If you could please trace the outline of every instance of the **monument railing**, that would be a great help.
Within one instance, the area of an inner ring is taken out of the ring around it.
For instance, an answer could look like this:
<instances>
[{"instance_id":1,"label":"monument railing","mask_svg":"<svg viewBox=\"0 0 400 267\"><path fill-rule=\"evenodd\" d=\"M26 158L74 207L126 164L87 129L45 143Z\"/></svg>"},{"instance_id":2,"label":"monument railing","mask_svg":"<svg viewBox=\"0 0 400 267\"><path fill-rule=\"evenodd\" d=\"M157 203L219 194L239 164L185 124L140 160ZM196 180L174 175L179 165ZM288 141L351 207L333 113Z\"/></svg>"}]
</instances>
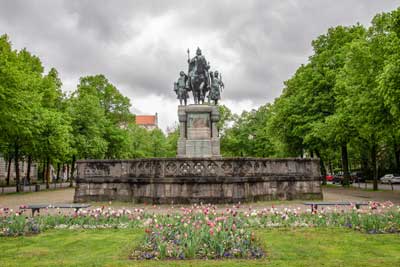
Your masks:
<instances>
[{"instance_id":1,"label":"monument railing","mask_svg":"<svg viewBox=\"0 0 400 267\"><path fill-rule=\"evenodd\" d=\"M274 176L275 178L280 176L285 177L294 176L297 180L303 177L319 179L320 175L319 170L319 160L307 158L272 159L266 158L161 158L152 158L150 159L116 160L81 160L77 162L78 170L78 178L94 178L99 177L144 178L195 177L259 177Z\"/></svg>"}]
</instances>

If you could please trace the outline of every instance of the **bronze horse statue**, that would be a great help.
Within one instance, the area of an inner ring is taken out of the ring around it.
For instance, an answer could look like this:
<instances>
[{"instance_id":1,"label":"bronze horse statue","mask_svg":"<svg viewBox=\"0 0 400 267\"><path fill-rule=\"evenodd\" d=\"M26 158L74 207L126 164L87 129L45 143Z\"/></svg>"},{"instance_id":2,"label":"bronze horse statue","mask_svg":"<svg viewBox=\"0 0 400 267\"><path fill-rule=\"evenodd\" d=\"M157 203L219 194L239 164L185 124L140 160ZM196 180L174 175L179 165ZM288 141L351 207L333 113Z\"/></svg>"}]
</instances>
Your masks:
<instances>
[{"instance_id":1,"label":"bronze horse statue","mask_svg":"<svg viewBox=\"0 0 400 267\"><path fill-rule=\"evenodd\" d=\"M195 104L203 104L205 99L205 95L210 88L210 79L208 71L209 65L205 59L201 54L201 50L198 48L196 53L196 57L190 60L189 51L188 52L188 61L189 65L188 80L188 85L189 91L192 91Z\"/></svg>"}]
</instances>

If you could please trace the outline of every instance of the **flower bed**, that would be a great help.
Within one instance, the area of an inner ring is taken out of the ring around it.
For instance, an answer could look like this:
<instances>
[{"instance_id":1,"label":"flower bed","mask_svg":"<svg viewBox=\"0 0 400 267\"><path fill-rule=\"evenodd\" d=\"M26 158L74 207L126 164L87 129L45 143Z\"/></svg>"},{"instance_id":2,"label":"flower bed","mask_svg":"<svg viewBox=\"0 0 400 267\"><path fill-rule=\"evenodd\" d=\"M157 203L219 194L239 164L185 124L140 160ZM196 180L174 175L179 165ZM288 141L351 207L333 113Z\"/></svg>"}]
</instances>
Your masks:
<instances>
[{"instance_id":1,"label":"flower bed","mask_svg":"<svg viewBox=\"0 0 400 267\"><path fill-rule=\"evenodd\" d=\"M146 235L144 244L133 253L132 257L138 259L148 259L155 258L160 259L169 258L182 259L205 258L209 259L220 258L261 258L264 254L262 250L255 244L255 234L243 225L247 222L243 216L238 216L237 212L226 214L218 214L212 206L196 206L192 209L183 209L183 214L165 215L147 219L144 224Z\"/></svg>"},{"instance_id":2,"label":"flower bed","mask_svg":"<svg viewBox=\"0 0 400 267\"><path fill-rule=\"evenodd\" d=\"M130 256L135 259L162 259L167 258L180 259L203 258L211 259L216 258L259 258L264 256L263 252L257 245L254 229L278 227L286 228L301 227L345 227L371 234L384 233L400 233L400 206L395 207L390 201L384 203L372 203L366 208L358 210L354 208L349 210L338 207L326 208L313 213L309 210L303 211L299 208L291 209L285 208L281 209L275 208L253 209L243 210L237 205L224 210L212 205L196 205L189 208L169 209L164 213L155 214L143 209L123 209L101 208L82 210L68 214L42 214L31 218L23 211L14 212L8 209L0 209L0 236L12 236L34 234L50 229L93 229L116 228L142 228L145 234L142 244Z\"/></svg>"},{"instance_id":3,"label":"flower bed","mask_svg":"<svg viewBox=\"0 0 400 267\"><path fill-rule=\"evenodd\" d=\"M25 211L22 210L17 212L7 209L0 210L0 236L15 236L27 234L35 234L48 229L94 229L117 228L136 228L141 226L143 219L150 216L149 214L145 213L143 209L135 209L131 210L127 209L119 209L115 210L111 208L106 208L101 208L82 210L68 214L61 214L61 211L57 214L48 214L31 217L27 216Z\"/></svg>"}]
</instances>

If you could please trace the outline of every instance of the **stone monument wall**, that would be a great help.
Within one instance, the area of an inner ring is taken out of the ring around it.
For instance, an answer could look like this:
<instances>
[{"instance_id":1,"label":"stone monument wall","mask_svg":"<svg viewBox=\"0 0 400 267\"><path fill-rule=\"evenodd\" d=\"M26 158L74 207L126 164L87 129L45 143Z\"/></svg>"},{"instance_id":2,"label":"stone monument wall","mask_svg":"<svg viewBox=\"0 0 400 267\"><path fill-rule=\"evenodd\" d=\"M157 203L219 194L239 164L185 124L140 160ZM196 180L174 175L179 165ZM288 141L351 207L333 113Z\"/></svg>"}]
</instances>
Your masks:
<instances>
[{"instance_id":1,"label":"stone monument wall","mask_svg":"<svg viewBox=\"0 0 400 267\"><path fill-rule=\"evenodd\" d=\"M126 201L140 203L155 203L159 204L176 203L232 203L265 200L320 199L321 199L319 160L315 159L270 159L248 158L225 158L221 159L209 158L164 158L160 159L120 160L85 160L77 162L77 181L74 202L99 201Z\"/></svg>"}]
</instances>

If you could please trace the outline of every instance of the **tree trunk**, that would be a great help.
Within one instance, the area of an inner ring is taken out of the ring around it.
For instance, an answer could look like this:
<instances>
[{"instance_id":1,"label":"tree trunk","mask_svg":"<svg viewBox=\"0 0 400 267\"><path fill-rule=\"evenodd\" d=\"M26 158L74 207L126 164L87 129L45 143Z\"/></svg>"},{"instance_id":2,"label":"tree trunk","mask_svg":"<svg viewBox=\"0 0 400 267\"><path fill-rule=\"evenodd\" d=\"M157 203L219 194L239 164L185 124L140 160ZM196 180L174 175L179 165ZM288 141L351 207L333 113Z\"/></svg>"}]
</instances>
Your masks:
<instances>
[{"instance_id":1,"label":"tree trunk","mask_svg":"<svg viewBox=\"0 0 400 267\"><path fill-rule=\"evenodd\" d=\"M378 190L378 181L377 164L377 146L375 142L374 143L371 148L371 162L372 166L373 180L373 189L374 191Z\"/></svg>"},{"instance_id":2,"label":"tree trunk","mask_svg":"<svg viewBox=\"0 0 400 267\"><path fill-rule=\"evenodd\" d=\"M394 148L395 150L395 159L396 169L399 173L400 169L400 150L398 146L397 147L397 143Z\"/></svg>"},{"instance_id":3,"label":"tree trunk","mask_svg":"<svg viewBox=\"0 0 400 267\"><path fill-rule=\"evenodd\" d=\"M41 177L43 181L44 182L45 182L46 170L46 165L47 167L46 162L46 160L43 160L42 170L42 174Z\"/></svg>"},{"instance_id":4,"label":"tree trunk","mask_svg":"<svg viewBox=\"0 0 400 267\"><path fill-rule=\"evenodd\" d=\"M324 165L323 159L322 159L320 155L319 150L316 150L315 152L317 156L320 160L320 168L322 179L322 184L325 185L326 185L326 173L327 175L326 169Z\"/></svg>"},{"instance_id":5,"label":"tree trunk","mask_svg":"<svg viewBox=\"0 0 400 267\"><path fill-rule=\"evenodd\" d=\"M16 192L20 192L20 186L19 188L20 178L19 161L19 148L17 144L15 144L15 152L14 156L15 168L16 177L15 175L16 187Z\"/></svg>"},{"instance_id":6,"label":"tree trunk","mask_svg":"<svg viewBox=\"0 0 400 267\"><path fill-rule=\"evenodd\" d=\"M45 174L46 173L45 177L46 185L46 189L49 189L50 185L49 187L50 181L50 158L48 157L46 161L46 170Z\"/></svg>"},{"instance_id":7,"label":"tree trunk","mask_svg":"<svg viewBox=\"0 0 400 267\"><path fill-rule=\"evenodd\" d=\"M26 175L28 183L30 184L31 181L30 176L31 172L32 156L30 155L28 157L27 174L27 177Z\"/></svg>"},{"instance_id":8,"label":"tree trunk","mask_svg":"<svg viewBox=\"0 0 400 267\"><path fill-rule=\"evenodd\" d=\"M62 174L62 179L64 182L66 178L65 175L65 170L66 168L65 163L62 163L61 169L62 173L61 176Z\"/></svg>"},{"instance_id":9,"label":"tree trunk","mask_svg":"<svg viewBox=\"0 0 400 267\"><path fill-rule=\"evenodd\" d=\"M362 150L361 155L361 168L362 172L366 179L370 180L372 178L369 164L368 151L366 151Z\"/></svg>"},{"instance_id":10,"label":"tree trunk","mask_svg":"<svg viewBox=\"0 0 400 267\"><path fill-rule=\"evenodd\" d=\"M350 177L348 163L348 158L347 143L345 143L341 145L341 155L342 161L343 179L343 186L344 186L348 187L349 185Z\"/></svg>"},{"instance_id":11,"label":"tree trunk","mask_svg":"<svg viewBox=\"0 0 400 267\"><path fill-rule=\"evenodd\" d=\"M68 163L66 168L68 169L66 170L67 176L67 180L71 179L70 178L70 166Z\"/></svg>"},{"instance_id":12,"label":"tree trunk","mask_svg":"<svg viewBox=\"0 0 400 267\"><path fill-rule=\"evenodd\" d=\"M61 165L58 161L57 166L57 173L56 178L58 182L60 179L60 167Z\"/></svg>"},{"instance_id":13,"label":"tree trunk","mask_svg":"<svg viewBox=\"0 0 400 267\"><path fill-rule=\"evenodd\" d=\"M7 173L6 184L9 185L10 183L11 170L12 158L13 157L9 156L7 169Z\"/></svg>"},{"instance_id":14,"label":"tree trunk","mask_svg":"<svg viewBox=\"0 0 400 267\"><path fill-rule=\"evenodd\" d=\"M75 167L76 157L74 154L72 158L71 168L70 183L70 187L74 186L73 185L74 175Z\"/></svg>"}]
</instances>

